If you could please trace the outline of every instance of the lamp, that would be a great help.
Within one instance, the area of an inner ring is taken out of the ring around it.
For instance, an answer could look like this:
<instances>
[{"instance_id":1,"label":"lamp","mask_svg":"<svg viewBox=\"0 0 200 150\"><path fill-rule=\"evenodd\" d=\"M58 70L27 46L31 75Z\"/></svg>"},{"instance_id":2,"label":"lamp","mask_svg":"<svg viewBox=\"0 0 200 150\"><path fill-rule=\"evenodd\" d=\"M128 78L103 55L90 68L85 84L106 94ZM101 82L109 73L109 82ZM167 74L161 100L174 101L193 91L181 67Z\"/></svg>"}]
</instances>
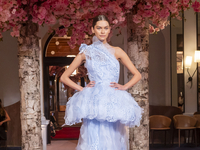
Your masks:
<instances>
[{"instance_id":1,"label":"lamp","mask_svg":"<svg viewBox=\"0 0 200 150\"><path fill-rule=\"evenodd\" d=\"M189 69L191 65L192 61L192 56L186 56L185 67L186 68L188 68Z\"/></svg>"},{"instance_id":2,"label":"lamp","mask_svg":"<svg viewBox=\"0 0 200 150\"><path fill-rule=\"evenodd\" d=\"M187 67L187 71L189 75L188 82L186 83L191 82L191 84L190 89L192 86L192 79L194 75L198 68L198 62L200 62L200 51L197 51L196 49L194 57L194 62L197 62L197 66L192 76L191 76L189 72L189 68L191 67L192 60L192 56L186 56L185 67L186 69Z\"/></svg>"},{"instance_id":3,"label":"lamp","mask_svg":"<svg viewBox=\"0 0 200 150\"><path fill-rule=\"evenodd\" d=\"M196 63L200 62L200 51L199 50L197 51L196 49L195 54L195 58L194 62L198 62Z\"/></svg>"}]
</instances>

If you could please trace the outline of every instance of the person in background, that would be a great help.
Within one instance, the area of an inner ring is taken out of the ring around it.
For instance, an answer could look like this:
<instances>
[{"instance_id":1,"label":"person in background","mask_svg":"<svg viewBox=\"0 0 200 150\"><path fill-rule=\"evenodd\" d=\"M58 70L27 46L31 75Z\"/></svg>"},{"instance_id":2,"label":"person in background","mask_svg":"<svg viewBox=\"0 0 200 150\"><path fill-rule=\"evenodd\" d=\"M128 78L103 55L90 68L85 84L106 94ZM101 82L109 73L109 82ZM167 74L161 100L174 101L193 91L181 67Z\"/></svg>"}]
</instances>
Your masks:
<instances>
[{"instance_id":1,"label":"person in background","mask_svg":"<svg viewBox=\"0 0 200 150\"><path fill-rule=\"evenodd\" d=\"M11 120L6 110L3 108L1 98L0 101L0 141L3 140L3 141L7 140L7 133L6 135L7 129L7 122ZM5 146L5 144L0 143L1 146L0 147Z\"/></svg>"}]
</instances>

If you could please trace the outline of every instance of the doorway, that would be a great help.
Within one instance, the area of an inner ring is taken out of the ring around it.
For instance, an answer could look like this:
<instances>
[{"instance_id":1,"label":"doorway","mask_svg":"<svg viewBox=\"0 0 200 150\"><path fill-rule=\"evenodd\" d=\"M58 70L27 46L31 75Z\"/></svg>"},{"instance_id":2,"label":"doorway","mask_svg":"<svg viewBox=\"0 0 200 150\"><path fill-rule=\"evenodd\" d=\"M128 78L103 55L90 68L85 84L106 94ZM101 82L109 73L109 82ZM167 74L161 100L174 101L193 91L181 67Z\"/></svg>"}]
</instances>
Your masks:
<instances>
[{"instance_id":1,"label":"doorway","mask_svg":"<svg viewBox=\"0 0 200 150\"><path fill-rule=\"evenodd\" d=\"M63 136L57 136L58 138L65 139L78 139L79 131L81 124L77 124L74 126L67 126L61 127L64 123L64 118L65 114L66 104L69 99L76 91L67 86L60 82L60 78L63 73L68 67L79 52L79 47L75 47L74 49L71 49L67 42L71 39L67 35L60 37L53 32L46 41L44 49L43 60L43 64L44 96L44 111L46 119L51 120L50 125L48 125L47 140L47 144L51 143L51 140L59 134ZM70 77L74 82L84 87L89 81L83 63ZM55 130L51 130L53 126ZM70 135L66 134L70 131ZM76 126L78 128L72 128ZM55 135L54 134L55 131Z\"/></svg>"}]
</instances>

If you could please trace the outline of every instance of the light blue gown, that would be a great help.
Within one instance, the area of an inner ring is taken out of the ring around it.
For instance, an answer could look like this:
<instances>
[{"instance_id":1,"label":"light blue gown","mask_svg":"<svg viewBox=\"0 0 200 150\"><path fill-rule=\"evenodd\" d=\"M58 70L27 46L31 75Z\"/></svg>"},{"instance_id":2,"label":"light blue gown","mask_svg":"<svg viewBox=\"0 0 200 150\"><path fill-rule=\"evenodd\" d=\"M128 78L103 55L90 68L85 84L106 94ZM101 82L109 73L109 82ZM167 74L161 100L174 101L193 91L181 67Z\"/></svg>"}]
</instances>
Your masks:
<instances>
[{"instance_id":1,"label":"light blue gown","mask_svg":"<svg viewBox=\"0 0 200 150\"><path fill-rule=\"evenodd\" d=\"M127 134L125 126L133 127L135 126L139 126L142 115L142 108L138 106L137 102L134 99L131 94L126 91L120 90L116 90L110 86L110 82L114 82L118 83L119 77L120 65L114 54L115 50L108 43L104 44L94 36L92 45L81 44L79 53L84 53L86 57L85 67L87 68L90 81L95 81L95 87L84 87L82 91L75 93L69 100L66 105L65 120L65 125L72 125L83 121L80 131L80 135L77 147L75 148L78 150L127 150Z\"/></svg>"}]
</instances>

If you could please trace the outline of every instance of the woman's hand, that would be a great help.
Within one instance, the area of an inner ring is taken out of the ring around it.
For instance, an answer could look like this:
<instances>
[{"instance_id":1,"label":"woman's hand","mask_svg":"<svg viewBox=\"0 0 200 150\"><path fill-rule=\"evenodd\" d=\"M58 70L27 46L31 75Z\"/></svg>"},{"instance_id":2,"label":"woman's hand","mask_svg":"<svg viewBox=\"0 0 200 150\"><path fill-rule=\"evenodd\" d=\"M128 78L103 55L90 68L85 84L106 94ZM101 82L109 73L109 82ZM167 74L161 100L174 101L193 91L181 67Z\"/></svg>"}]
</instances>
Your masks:
<instances>
[{"instance_id":1,"label":"woman's hand","mask_svg":"<svg viewBox=\"0 0 200 150\"><path fill-rule=\"evenodd\" d=\"M95 81L91 81L85 86L88 87L94 87L95 83Z\"/></svg>"},{"instance_id":2,"label":"woman's hand","mask_svg":"<svg viewBox=\"0 0 200 150\"><path fill-rule=\"evenodd\" d=\"M0 127L3 123L4 122L0 122Z\"/></svg>"},{"instance_id":3,"label":"woman's hand","mask_svg":"<svg viewBox=\"0 0 200 150\"><path fill-rule=\"evenodd\" d=\"M110 84L112 84L109 86L115 88L115 90L127 90L127 88L123 85L121 85L115 82L111 82Z\"/></svg>"}]
</instances>

